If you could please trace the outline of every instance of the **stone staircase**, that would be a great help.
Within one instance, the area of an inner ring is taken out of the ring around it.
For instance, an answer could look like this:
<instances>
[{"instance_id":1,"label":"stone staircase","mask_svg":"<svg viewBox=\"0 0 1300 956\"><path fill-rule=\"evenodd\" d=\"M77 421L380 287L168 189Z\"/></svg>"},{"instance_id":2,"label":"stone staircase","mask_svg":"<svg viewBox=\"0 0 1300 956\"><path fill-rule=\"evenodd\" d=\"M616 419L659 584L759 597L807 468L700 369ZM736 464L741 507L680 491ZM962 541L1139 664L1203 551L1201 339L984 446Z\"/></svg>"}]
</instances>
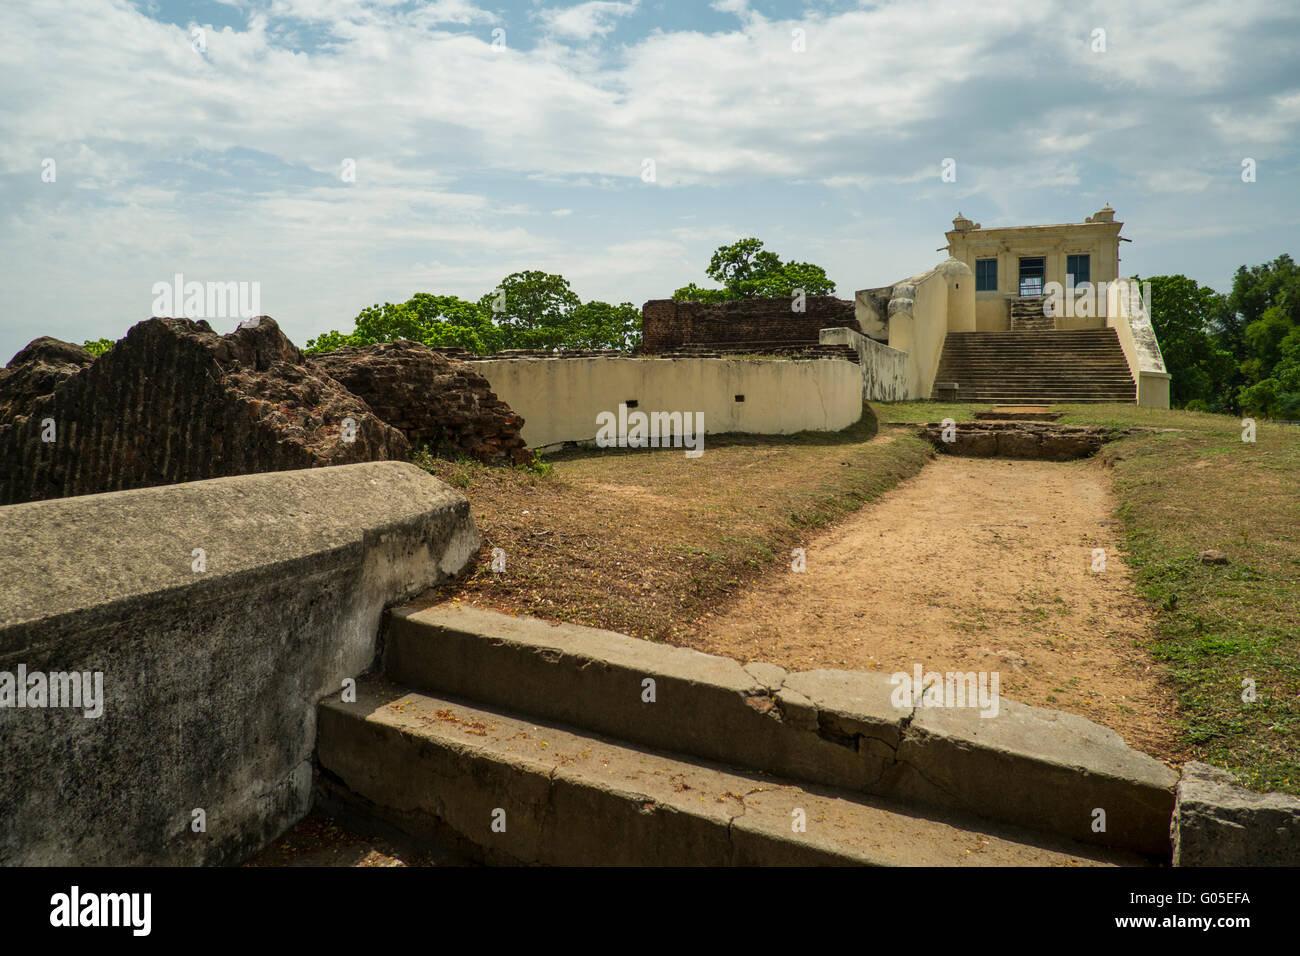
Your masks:
<instances>
[{"instance_id":1,"label":"stone staircase","mask_svg":"<svg viewBox=\"0 0 1300 956\"><path fill-rule=\"evenodd\" d=\"M1011 300L1010 313L1010 330L1015 331L1051 331L1055 329L1055 318L1044 314L1044 297L1022 297Z\"/></svg>"},{"instance_id":2,"label":"stone staircase","mask_svg":"<svg viewBox=\"0 0 1300 956\"><path fill-rule=\"evenodd\" d=\"M947 334L932 396L938 398L938 383L957 383L956 398L961 401L1005 403L1134 403L1137 390L1114 328L1094 330L1052 331L968 332Z\"/></svg>"},{"instance_id":3,"label":"stone staircase","mask_svg":"<svg viewBox=\"0 0 1300 956\"><path fill-rule=\"evenodd\" d=\"M747 664L608 632L446 604L425 609L396 608L387 620L383 674L360 680L353 700L329 697L318 708L318 805L339 819L363 820L471 861L510 865L1142 865L1168 859L1174 773L1086 719L1002 701L1001 718L891 704L892 683L883 673L835 671L792 673L764 663ZM1094 806L1106 806L1111 824L1099 839L1090 826Z\"/></svg>"}]
</instances>

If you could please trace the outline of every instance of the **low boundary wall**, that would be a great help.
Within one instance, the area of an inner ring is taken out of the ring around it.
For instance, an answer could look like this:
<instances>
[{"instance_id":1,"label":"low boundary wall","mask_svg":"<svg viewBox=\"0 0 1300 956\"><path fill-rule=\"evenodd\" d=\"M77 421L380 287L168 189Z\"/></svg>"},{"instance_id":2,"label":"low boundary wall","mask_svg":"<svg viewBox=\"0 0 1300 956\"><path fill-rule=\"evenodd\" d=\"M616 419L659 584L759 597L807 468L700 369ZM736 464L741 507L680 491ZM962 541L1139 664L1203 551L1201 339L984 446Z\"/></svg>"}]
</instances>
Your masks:
<instances>
[{"instance_id":1,"label":"low boundary wall","mask_svg":"<svg viewBox=\"0 0 1300 956\"><path fill-rule=\"evenodd\" d=\"M184 865L230 863L244 858L297 821L310 808L316 704L373 664L382 611L461 570L476 555L480 540L465 497L410 463L378 462L250 475L0 507L0 734L5 770L0 776L0 865ZM65 681L57 675L89 675L85 681Z\"/></svg>"},{"instance_id":2,"label":"low boundary wall","mask_svg":"<svg viewBox=\"0 0 1300 956\"><path fill-rule=\"evenodd\" d=\"M1171 375L1167 372L1151 321L1134 279L1122 279L1107 285L1106 325L1115 328L1136 387L1135 400L1138 406L1169 409Z\"/></svg>"},{"instance_id":3,"label":"low boundary wall","mask_svg":"<svg viewBox=\"0 0 1300 956\"><path fill-rule=\"evenodd\" d=\"M847 360L595 357L483 359L474 368L488 379L496 395L526 420L521 434L531 448L595 439L600 412L617 412L621 402L644 412L703 412L705 433L790 434L804 430L836 431L855 423L862 415L860 367Z\"/></svg>"},{"instance_id":4,"label":"low boundary wall","mask_svg":"<svg viewBox=\"0 0 1300 956\"><path fill-rule=\"evenodd\" d=\"M841 344L851 346L857 351L862 379L862 401L902 401L908 399L908 353L892 348L851 329L841 328L824 329L820 334L821 344Z\"/></svg>"}]
</instances>

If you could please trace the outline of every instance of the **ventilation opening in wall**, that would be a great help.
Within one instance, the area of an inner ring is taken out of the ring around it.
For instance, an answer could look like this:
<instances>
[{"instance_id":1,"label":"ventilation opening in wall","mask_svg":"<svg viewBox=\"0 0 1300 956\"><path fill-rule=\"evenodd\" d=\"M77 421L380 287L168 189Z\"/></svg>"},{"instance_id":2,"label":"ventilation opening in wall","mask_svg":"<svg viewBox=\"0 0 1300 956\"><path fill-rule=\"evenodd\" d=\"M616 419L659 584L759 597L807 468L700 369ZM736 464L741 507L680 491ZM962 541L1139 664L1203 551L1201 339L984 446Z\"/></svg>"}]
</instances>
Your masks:
<instances>
[{"instance_id":1,"label":"ventilation opening in wall","mask_svg":"<svg viewBox=\"0 0 1300 956\"><path fill-rule=\"evenodd\" d=\"M742 394L738 394L734 396L734 401L738 403L743 403L745 400L745 396Z\"/></svg>"},{"instance_id":2,"label":"ventilation opening in wall","mask_svg":"<svg viewBox=\"0 0 1300 956\"><path fill-rule=\"evenodd\" d=\"M623 404L629 409L633 409L638 407L638 401L634 399L628 399Z\"/></svg>"}]
</instances>

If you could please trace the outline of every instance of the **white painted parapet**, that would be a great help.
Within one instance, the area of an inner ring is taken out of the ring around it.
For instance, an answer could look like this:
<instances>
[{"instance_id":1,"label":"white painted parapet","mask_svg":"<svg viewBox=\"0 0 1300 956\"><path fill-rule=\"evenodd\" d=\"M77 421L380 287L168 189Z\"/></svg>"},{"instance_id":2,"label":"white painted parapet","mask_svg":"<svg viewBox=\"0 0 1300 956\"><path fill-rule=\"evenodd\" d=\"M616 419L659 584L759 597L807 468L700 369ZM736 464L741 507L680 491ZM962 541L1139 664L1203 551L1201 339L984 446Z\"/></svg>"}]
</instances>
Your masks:
<instances>
[{"instance_id":1,"label":"white painted parapet","mask_svg":"<svg viewBox=\"0 0 1300 956\"><path fill-rule=\"evenodd\" d=\"M857 351L862 379L862 401L901 401L909 398L908 379L908 355L848 328L827 328L818 333L820 344L849 345Z\"/></svg>"},{"instance_id":2,"label":"white painted parapet","mask_svg":"<svg viewBox=\"0 0 1300 956\"><path fill-rule=\"evenodd\" d=\"M1169 409L1170 405L1169 393L1171 376L1166 370L1158 343L1137 282L1132 279L1119 279L1106 286L1106 325L1115 329L1135 384L1135 401L1138 406Z\"/></svg>"},{"instance_id":3,"label":"white painted parapet","mask_svg":"<svg viewBox=\"0 0 1300 956\"><path fill-rule=\"evenodd\" d=\"M475 361L474 369L487 378L495 394L526 420L521 435L532 449L570 441L593 441L598 430L597 415L617 412L621 403L643 412L703 413L705 433L790 434L801 431L836 431L855 423L862 414L862 382L859 367L846 359L643 358L637 357L548 358L524 357Z\"/></svg>"},{"instance_id":4,"label":"white painted parapet","mask_svg":"<svg viewBox=\"0 0 1300 956\"><path fill-rule=\"evenodd\" d=\"M301 818L311 805L317 703L372 666L383 609L444 581L476 557L480 541L466 497L410 463L388 461L240 476L0 506L0 732L5 771L0 774L0 865L186 865L239 863Z\"/></svg>"}]
</instances>

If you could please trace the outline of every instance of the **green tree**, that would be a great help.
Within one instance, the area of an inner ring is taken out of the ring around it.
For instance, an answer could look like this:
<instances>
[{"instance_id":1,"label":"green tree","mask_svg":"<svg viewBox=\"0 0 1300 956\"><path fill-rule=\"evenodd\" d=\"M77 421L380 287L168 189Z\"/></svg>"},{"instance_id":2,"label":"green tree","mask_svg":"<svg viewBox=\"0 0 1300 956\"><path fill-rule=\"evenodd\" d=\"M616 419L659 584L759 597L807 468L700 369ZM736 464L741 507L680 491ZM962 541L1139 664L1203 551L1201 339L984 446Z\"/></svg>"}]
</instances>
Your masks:
<instances>
[{"instance_id":1,"label":"green tree","mask_svg":"<svg viewBox=\"0 0 1300 956\"><path fill-rule=\"evenodd\" d=\"M106 338L102 338L95 340L86 340L83 344L83 348L97 356L101 356L110 350L114 346L114 341Z\"/></svg>"},{"instance_id":2,"label":"green tree","mask_svg":"<svg viewBox=\"0 0 1300 956\"><path fill-rule=\"evenodd\" d=\"M1269 417L1300 418L1300 268L1288 254L1282 254L1271 262L1248 268L1243 266L1237 270L1228 302L1232 314L1220 331L1221 342L1232 350L1237 360L1237 371L1233 378L1234 394L1244 411Z\"/></svg>"},{"instance_id":3,"label":"green tree","mask_svg":"<svg viewBox=\"0 0 1300 956\"><path fill-rule=\"evenodd\" d=\"M704 289L692 283L675 291L672 298L679 301L697 301L714 302L757 297L791 297L800 289L807 296L834 294L835 287L821 267L805 262L783 262L775 253L764 250L761 240L751 237L717 248L710 260L705 274L721 285L722 289Z\"/></svg>"},{"instance_id":4,"label":"green tree","mask_svg":"<svg viewBox=\"0 0 1300 956\"><path fill-rule=\"evenodd\" d=\"M595 300L583 303L563 276L527 270L508 275L497 288L473 302L450 296L418 293L406 302L377 304L364 309L356 316L352 333L329 331L309 340L304 350L310 353L330 351L347 346L361 346L400 339L418 341L433 348L460 347L483 355L511 348L556 349L629 349L640 342L640 310L627 301L617 305Z\"/></svg>"},{"instance_id":5,"label":"green tree","mask_svg":"<svg viewBox=\"0 0 1300 956\"><path fill-rule=\"evenodd\" d=\"M502 332L506 348L553 349L565 347L576 338L573 313L582 302L564 277L533 270L513 273L502 280L494 290L484 295L478 305L489 313Z\"/></svg>"},{"instance_id":6,"label":"green tree","mask_svg":"<svg viewBox=\"0 0 1300 956\"><path fill-rule=\"evenodd\" d=\"M611 349L628 350L640 342L641 330L641 310L628 301L615 305L598 300L592 300L581 304L574 309L571 316L572 332L564 347L578 349Z\"/></svg>"},{"instance_id":7,"label":"green tree","mask_svg":"<svg viewBox=\"0 0 1300 956\"><path fill-rule=\"evenodd\" d=\"M426 293L418 293L405 303L373 305L362 310L355 319L353 332L348 334L331 331L308 341L305 350L310 353L333 350L345 346L360 346L406 338L432 347L460 347L481 354L499 350L502 340L501 331L478 303L465 301L454 296L437 296Z\"/></svg>"},{"instance_id":8,"label":"green tree","mask_svg":"<svg viewBox=\"0 0 1300 956\"><path fill-rule=\"evenodd\" d=\"M693 282L678 289L674 292L671 298L678 301L685 301L715 303L728 301L739 297L731 294L727 289L713 289L700 287Z\"/></svg>"},{"instance_id":9,"label":"green tree","mask_svg":"<svg viewBox=\"0 0 1300 956\"><path fill-rule=\"evenodd\" d=\"M1219 344L1215 331L1225 322L1228 309L1226 296L1181 274L1150 277L1152 323L1167 369L1171 375L1171 406L1184 407L1195 400L1207 410L1226 412L1231 410L1232 395L1229 384L1236 367L1233 355Z\"/></svg>"}]
</instances>

